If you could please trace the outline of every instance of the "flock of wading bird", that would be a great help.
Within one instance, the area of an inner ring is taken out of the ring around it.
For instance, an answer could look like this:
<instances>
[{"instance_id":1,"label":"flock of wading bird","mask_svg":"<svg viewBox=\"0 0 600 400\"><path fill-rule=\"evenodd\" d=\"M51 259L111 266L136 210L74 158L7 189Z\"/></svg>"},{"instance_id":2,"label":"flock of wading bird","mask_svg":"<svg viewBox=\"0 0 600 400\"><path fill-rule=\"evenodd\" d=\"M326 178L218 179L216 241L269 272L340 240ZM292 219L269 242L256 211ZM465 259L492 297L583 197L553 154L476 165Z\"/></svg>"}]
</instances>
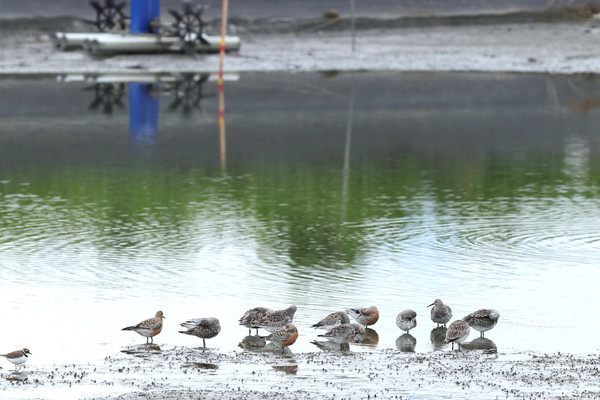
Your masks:
<instances>
[{"instance_id":1,"label":"flock of wading bird","mask_svg":"<svg viewBox=\"0 0 600 400\"><path fill-rule=\"evenodd\" d=\"M298 337L298 329L292 322L298 307L293 305L285 309L276 311L263 307L257 307L246 311L240 319L239 324L248 328L250 333L256 328L256 338L270 341L284 348L295 343ZM313 324L311 328L323 329L327 332L318 336L335 343L340 344L343 348L365 333L366 327L373 325L379 320L379 311L375 305L364 308L352 308L330 314L317 323ZM495 327L500 315L495 309L480 309L458 320L453 321L445 331L444 343L451 343L453 351L455 342L459 348L469 335L471 327L480 332L480 337L484 337L485 332ZM221 330L219 319L212 317L189 319L179 325L187 329L178 332L203 339L203 347L206 347L206 339L214 338ZM124 331L133 331L147 338L145 343L153 343L153 337L162 332L164 315L162 311L158 311L153 318L147 319L137 324L123 328ZM431 319L438 327L446 325L452 317L452 309L439 298L427 307L431 307ZM416 312L408 308L397 315L396 324L402 330L408 333L417 326ZM15 365L16 371L28 360L31 351L24 349L1 355ZM266 329L270 334L266 336L258 336L258 329ZM357 323L350 322L350 315Z\"/></svg>"},{"instance_id":2,"label":"flock of wading bird","mask_svg":"<svg viewBox=\"0 0 600 400\"><path fill-rule=\"evenodd\" d=\"M240 319L239 324L248 328L250 336L252 329L256 329L256 337L277 344L283 348L295 343L299 335L297 327L293 323L293 319L298 307L293 305L285 309L275 311L265 307L258 307L247 310ZM379 309L375 306L361 308L352 308L332 313L310 327L324 330L327 332L318 336L339 344L349 344L365 333L367 327L375 324L379 319ZM444 343L451 343L454 350L454 343L458 343L458 349L469 335L471 327L480 332L480 337L484 337L484 332L494 328L498 321L500 315L495 309L481 309L453 322L444 330L445 334ZM206 347L206 339L214 338L221 330L220 321L212 316L187 320L179 325L187 329L178 332L184 334L196 336L203 340L203 346ZM162 331L164 317L162 311L158 311L154 317L143 321L138 324L122 329L134 331L147 338L147 343L152 342L152 338ZM431 307L431 320L439 326L445 327L452 317L452 309L439 298L427 307ZM396 318L396 324L402 330L408 333L417 326L416 312L410 309L399 312ZM266 336L258 336L258 329L266 329L270 334ZM350 317L354 319L355 323L350 321Z\"/></svg>"}]
</instances>

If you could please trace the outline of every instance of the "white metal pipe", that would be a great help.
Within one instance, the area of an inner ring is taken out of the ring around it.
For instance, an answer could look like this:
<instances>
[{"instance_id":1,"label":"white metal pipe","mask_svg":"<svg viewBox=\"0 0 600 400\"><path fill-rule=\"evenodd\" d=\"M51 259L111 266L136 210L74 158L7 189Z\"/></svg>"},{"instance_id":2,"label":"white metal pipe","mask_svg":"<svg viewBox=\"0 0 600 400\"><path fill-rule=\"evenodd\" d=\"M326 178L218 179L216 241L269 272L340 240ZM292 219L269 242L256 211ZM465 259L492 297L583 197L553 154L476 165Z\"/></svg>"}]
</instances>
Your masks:
<instances>
[{"instance_id":1,"label":"white metal pipe","mask_svg":"<svg viewBox=\"0 0 600 400\"><path fill-rule=\"evenodd\" d=\"M181 50L181 42L179 38L174 36L163 36L156 34L105 33L70 33L56 32L53 37L54 43L57 48L64 50L68 50L80 47L92 53L107 52L146 52L177 51ZM220 37L204 35L204 38L209 44L199 43L196 44L196 51L201 52L215 52L219 50L220 44ZM226 51L233 51L239 50L241 46L240 38L236 36L228 36L226 39Z\"/></svg>"},{"instance_id":2,"label":"white metal pipe","mask_svg":"<svg viewBox=\"0 0 600 400\"><path fill-rule=\"evenodd\" d=\"M55 47L61 50L71 50L81 48L83 44L83 41L89 37L91 33L71 33L57 32L51 36Z\"/></svg>"}]
</instances>

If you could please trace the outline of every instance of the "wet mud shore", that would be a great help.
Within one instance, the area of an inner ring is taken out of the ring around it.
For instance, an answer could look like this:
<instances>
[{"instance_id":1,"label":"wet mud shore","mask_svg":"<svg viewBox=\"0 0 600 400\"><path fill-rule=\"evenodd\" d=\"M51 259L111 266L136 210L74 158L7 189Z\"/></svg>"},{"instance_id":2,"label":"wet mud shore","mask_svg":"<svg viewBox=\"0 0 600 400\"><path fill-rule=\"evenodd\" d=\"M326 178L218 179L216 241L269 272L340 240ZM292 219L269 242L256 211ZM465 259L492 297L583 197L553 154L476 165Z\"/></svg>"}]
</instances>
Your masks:
<instances>
[{"instance_id":1,"label":"wet mud shore","mask_svg":"<svg viewBox=\"0 0 600 400\"><path fill-rule=\"evenodd\" d=\"M352 30L353 23L347 18L300 21L284 21L270 20L249 22L231 21L230 34L239 36L242 42L240 52L230 52L226 59L226 72L257 71L345 71L368 70L391 71L460 71L550 73L568 74L600 72L600 53L594 45L600 37L600 21L592 12L561 15L522 14L498 16L384 20L360 19L355 21L356 30ZM81 21L65 18L6 21L0 32L2 56L0 60L0 74L42 74L120 72L161 72L218 71L218 54L199 54L194 57L177 53L149 54L104 54L93 56L81 51L61 51L53 47L51 37L56 31L94 31Z\"/></svg>"},{"instance_id":2,"label":"wet mud shore","mask_svg":"<svg viewBox=\"0 0 600 400\"><path fill-rule=\"evenodd\" d=\"M39 368L32 365L19 372L0 370L2 394L0 398L54 398L53 393L61 393L61 398L128 399L272 399L373 399L377 398L400 399L416 398L545 399L597 398L600 394L600 355L542 354L526 352L498 352L492 347L483 350L466 348L461 351L438 351L421 354L392 349L357 349L354 344L349 351L334 350L296 354L287 349L283 352L273 347L264 351L240 351L224 353L211 349L140 345L123 349L121 353L107 357L102 365L67 365Z\"/></svg>"}]
</instances>

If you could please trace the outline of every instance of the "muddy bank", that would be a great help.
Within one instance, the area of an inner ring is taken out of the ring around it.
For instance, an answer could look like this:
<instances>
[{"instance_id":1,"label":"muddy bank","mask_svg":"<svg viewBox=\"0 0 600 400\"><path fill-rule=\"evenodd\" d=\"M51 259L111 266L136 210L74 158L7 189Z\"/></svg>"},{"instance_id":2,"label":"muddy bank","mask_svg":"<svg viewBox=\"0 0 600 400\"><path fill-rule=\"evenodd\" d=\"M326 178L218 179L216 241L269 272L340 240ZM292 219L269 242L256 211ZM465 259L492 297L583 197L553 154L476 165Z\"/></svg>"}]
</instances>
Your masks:
<instances>
[{"instance_id":1,"label":"muddy bank","mask_svg":"<svg viewBox=\"0 0 600 400\"><path fill-rule=\"evenodd\" d=\"M272 15L266 14L251 17L247 14L241 15L231 15L228 22L230 30L239 34L272 34L314 32L349 31L353 29L358 31L376 29L423 28L438 26L455 26L538 23L584 22L600 12L600 5L587 4L579 7L550 8L546 10L528 11L511 8L491 12L446 14L405 15L399 14L373 15L359 11L353 19L348 10L325 9L312 15L292 14L294 16ZM57 31L74 32L87 32L96 30L93 9L89 13L79 16L67 15L45 16L25 16L8 18L0 15L1 24L0 33L4 35L39 34L50 34ZM220 34L220 15L205 16L205 29L208 34ZM167 14L160 17L164 24L173 19Z\"/></svg>"},{"instance_id":2,"label":"muddy bank","mask_svg":"<svg viewBox=\"0 0 600 400\"><path fill-rule=\"evenodd\" d=\"M385 18L392 16L402 16L406 17L486 14L512 12L541 12L552 9L600 7L600 0L471 0L398 0L391 2L387 0L354 0L356 15L368 17ZM275 2L271 0L245 0L230 3L229 15L233 18L245 18L254 19L272 16L304 18L312 18L317 17L330 10L334 10L343 15L350 13L351 5L348 0L279 0ZM3 0L0 4L0 18L24 16L28 17L39 16L45 17L71 15L90 19L91 9L88 1L74 0L55 0L51 2L44 0ZM218 16L221 8L221 0L203 0L196 2L207 5L205 14L207 18ZM176 9L181 7L181 0L160 0L162 15L168 15L168 9Z\"/></svg>"},{"instance_id":3,"label":"muddy bank","mask_svg":"<svg viewBox=\"0 0 600 400\"><path fill-rule=\"evenodd\" d=\"M232 22L231 33L241 38L241 51L227 54L225 69L230 72L257 71L317 71L336 70L341 71L364 70L389 71L463 71L548 73L569 74L600 72L600 59L593 44L600 39L600 20L586 14L575 17L571 13L569 18L548 19L523 21L523 14L517 20L495 17L477 18L467 17L440 19L435 23L418 20L358 21L359 30L354 31L347 29L348 19L303 22L292 29L289 22L277 22L258 28ZM2 39L0 47L4 56L0 60L0 74L44 74L119 72L217 72L219 63L217 54L199 54L194 57L178 53L146 54L104 54L92 56L80 50L64 52L54 48L50 35L51 27L44 25L45 32L24 30L16 31L1 30ZM69 23L74 31L84 29L85 23L59 18L57 26L69 31ZM284 33L281 23L290 31Z\"/></svg>"},{"instance_id":4,"label":"muddy bank","mask_svg":"<svg viewBox=\"0 0 600 400\"><path fill-rule=\"evenodd\" d=\"M352 345L349 351L332 350L298 354L273 348L266 351L249 350L224 354L212 349L149 346L143 345L126 348L121 353L108 357L102 365L65 365L48 368L37 368L32 364L24 372L14 373L5 369L1 371L2 398L81 398L130 400L137 399L224 399L271 398L294 399L387 398L485 398L535 398L554 399L597 398L600 394L599 355L545 354L522 352L497 352L493 346L484 346L483 350L472 349L478 346L475 339L470 350L442 351L421 354L392 349L379 350Z\"/></svg>"}]
</instances>

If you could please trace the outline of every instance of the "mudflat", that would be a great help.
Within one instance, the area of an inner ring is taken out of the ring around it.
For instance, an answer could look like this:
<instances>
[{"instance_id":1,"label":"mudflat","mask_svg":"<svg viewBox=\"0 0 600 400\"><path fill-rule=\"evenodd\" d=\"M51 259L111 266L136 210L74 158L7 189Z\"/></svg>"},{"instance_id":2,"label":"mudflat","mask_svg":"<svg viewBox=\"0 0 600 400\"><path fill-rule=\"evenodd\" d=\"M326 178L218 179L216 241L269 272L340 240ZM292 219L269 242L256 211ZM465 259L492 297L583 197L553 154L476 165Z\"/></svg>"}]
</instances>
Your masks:
<instances>
[{"instance_id":1,"label":"mudflat","mask_svg":"<svg viewBox=\"0 0 600 400\"><path fill-rule=\"evenodd\" d=\"M170 347L162 349L153 345L133 346L107 358L102 365L64 365L38 369L32 365L18 373L2 372L2 398L52 398L52 394L62 393L68 398L118 399L268 399L413 398L476 398L485 399L508 398L536 398L553 399L596 398L600 393L598 362L600 355L540 354L529 352L498 352L487 338L482 344L476 338L461 351L436 351L428 353L403 352L400 348L366 349L352 345L350 351L328 350L296 354L289 350L271 347L225 353L212 349Z\"/></svg>"},{"instance_id":2,"label":"mudflat","mask_svg":"<svg viewBox=\"0 0 600 400\"><path fill-rule=\"evenodd\" d=\"M261 28L231 24L230 34L241 37L241 50L227 54L225 68L228 72L259 71L348 71L359 70L400 71L467 71L571 74L600 72L600 53L594 44L600 39L600 20L591 16L561 20L509 18L450 20L437 23L428 20L420 24L414 21L406 22L357 21L358 28L353 31L351 22L314 21L310 23L296 23L292 29L283 29L277 24ZM47 74L110 72L160 72L217 71L219 65L218 54L198 54L193 56L177 53L145 54L107 54L92 56L82 51L61 51L53 47L51 37L55 30L63 28L68 31L72 23L53 24L38 19L16 25L21 28L25 25L30 29L8 29L10 25L1 30L0 49L3 55L0 61L0 74Z\"/></svg>"}]
</instances>

